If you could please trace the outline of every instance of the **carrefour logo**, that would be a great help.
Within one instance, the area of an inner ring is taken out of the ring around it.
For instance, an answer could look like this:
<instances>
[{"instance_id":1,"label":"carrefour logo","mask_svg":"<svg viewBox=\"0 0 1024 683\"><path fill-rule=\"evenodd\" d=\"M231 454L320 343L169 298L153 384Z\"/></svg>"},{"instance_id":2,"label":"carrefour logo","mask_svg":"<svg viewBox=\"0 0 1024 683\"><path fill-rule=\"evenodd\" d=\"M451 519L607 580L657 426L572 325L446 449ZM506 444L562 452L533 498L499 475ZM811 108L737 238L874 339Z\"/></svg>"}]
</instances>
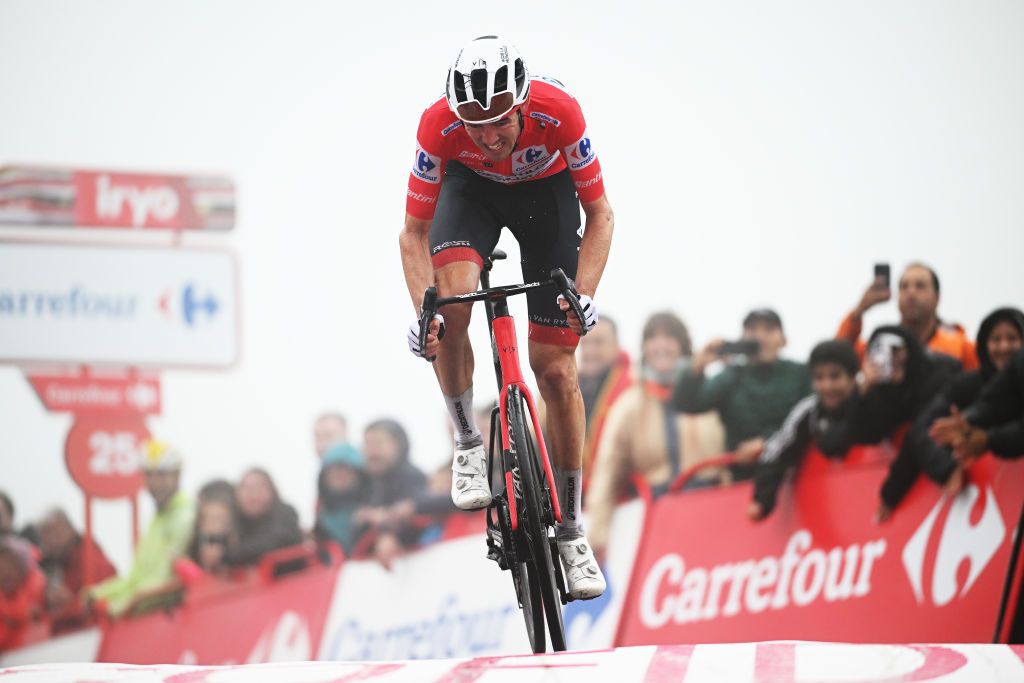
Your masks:
<instances>
[{"instance_id":1,"label":"carrefour logo","mask_svg":"<svg viewBox=\"0 0 1024 683\"><path fill-rule=\"evenodd\" d=\"M575 143L565 150L570 162L570 166L572 170L577 170L586 167L596 159L592 146L592 142L585 132L583 136Z\"/></svg>"},{"instance_id":2,"label":"carrefour logo","mask_svg":"<svg viewBox=\"0 0 1024 683\"><path fill-rule=\"evenodd\" d=\"M422 147L418 147L412 171L413 175L422 180L429 183L440 183L440 167L441 161L439 157L427 153Z\"/></svg>"},{"instance_id":3,"label":"carrefour logo","mask_svg":"<svg viewBox=\"0 0 1024 683\"><path fill-rule=\"evenodd\" d=\"M179 296L175 296L174 290L165 290L158 303L158 307L165 317L172 320L179 317L189 328L194 327L204 321L210 321L214 319L220 309L220 302L212 292L205 292L201 294L194 284L189 283L182 287Z\"/></svg>"},{"instance_id":4,"label":"carrefour logo","mask_svg":"<svg viewBox=\"0 0 1024 683\"><path fill-rule=\"evenodd\" d=\"M1007 535L1007 528L993 490L990 486L980 487L972 483L963 493L952 500L945 498L938 501L904 548L902 555L902 561L916 599L919 604L929 603L941 607L966 594L973 586L1002 545ZM966 562L968 569L964 578L961 570Z\"/></svg>"},{"instance_id":5,"label":"carrefour logo","mask_svg":"<svg viewBox=\"0 0 1024 683\"><path fill-rule=\"evenodd\" d=\"M522 172L539 163L546 160L551 159L549 152L543 145L536 145L529 147L522 151L517 153L513 158L513 174Z\"/></svg>"},{"instance_id":6,"label":"carrefour logo","mask_svg":"<svg viewBox=\"0 0 1024 683\"><path fill-rule=\"evenodd\" d=\"M436 167L436 165L425 152L421 151L418 156L418 167L421 173L428 173Z\"/></svg>"}]
</instances>

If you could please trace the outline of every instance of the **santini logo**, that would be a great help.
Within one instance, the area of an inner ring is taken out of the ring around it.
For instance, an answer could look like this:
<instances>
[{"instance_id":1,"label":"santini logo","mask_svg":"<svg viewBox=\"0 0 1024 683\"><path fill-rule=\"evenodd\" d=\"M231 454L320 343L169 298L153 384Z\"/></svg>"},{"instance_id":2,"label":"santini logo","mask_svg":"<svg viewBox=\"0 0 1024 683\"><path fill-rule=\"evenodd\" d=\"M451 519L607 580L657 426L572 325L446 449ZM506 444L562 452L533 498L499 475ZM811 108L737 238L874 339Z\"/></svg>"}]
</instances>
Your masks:
<instances>
[{"instance_id":1,"label":"santini logo","mask_svg":"<svg viewBox=\"0 0 1024 683\"><path fill-rule=\"evenodd\" d=\"M902 554L902 560L918 604L929 601L940 608L969 591L1004 541L1006 534L1006 527L993 490L989 486L982 490L972 484L960 495L951 501L945 498L937 502L905 547ZM962 588L958 588L957 576L959 567L965 560L969 561L969 572ZM970 523L974 507L982 508L976 524ZM944 524L936 524L945 512Z\"/></svg>"}]
</instances>

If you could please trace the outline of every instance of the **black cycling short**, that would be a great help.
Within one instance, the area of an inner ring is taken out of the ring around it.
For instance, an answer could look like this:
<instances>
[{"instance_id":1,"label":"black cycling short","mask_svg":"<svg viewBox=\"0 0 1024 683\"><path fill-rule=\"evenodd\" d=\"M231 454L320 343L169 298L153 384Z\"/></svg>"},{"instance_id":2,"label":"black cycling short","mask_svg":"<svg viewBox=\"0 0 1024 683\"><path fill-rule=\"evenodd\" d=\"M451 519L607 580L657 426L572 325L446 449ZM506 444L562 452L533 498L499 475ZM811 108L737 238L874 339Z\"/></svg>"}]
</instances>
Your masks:
<instances>
[{"instance_id":1,"label":"black cycling short","mask_svg":"<svg viewBox=\"0 0 1024 683\"><path fill-rule=\"evenodd\" d=\"M579 203L572 178L567 169L548 177L508 185L484 179L458 162L448 162L430 232L431 255L435 269L453 262L471 261L482 267L483 259L491 254L498 241L502 227L507 227L520 244L522 274L525 282L547 280L552 269L561 268L570 277L575 278L582 232ZM530 327L529 339L542 343L575 346L579 338L569 328L564 314L557 304L557 292L546 288L527 292Z\"/></svg>"}]
</instances>

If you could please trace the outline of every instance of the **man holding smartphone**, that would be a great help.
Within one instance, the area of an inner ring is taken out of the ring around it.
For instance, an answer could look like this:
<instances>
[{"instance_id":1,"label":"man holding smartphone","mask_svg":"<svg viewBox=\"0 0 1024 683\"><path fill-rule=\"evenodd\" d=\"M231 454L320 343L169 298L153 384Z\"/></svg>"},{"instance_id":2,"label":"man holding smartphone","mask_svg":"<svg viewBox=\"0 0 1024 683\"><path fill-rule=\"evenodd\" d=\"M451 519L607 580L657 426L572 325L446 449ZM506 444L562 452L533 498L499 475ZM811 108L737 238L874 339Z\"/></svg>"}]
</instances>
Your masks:
<instances>
[{"instance_id":1,"label":"man holding smartphone","mask_svg":"<svg viewBox=\"0 0 1024 683\"><path fill-rule=\"evenodd\" d=\"M951 357L959 361L965 371L978 369L978 360L974 344L960 325L945 323L938 317L937 310L939 301L940 287L938 276L933 269L921 263L911 263L905 270L899 281L899 293L898 304L900 315L899 325L913 332L928 349ZM836 339L844 339L854 344L860 356L864 357L865 345L860 339L864 314L876 305L890 300L892 296L888 275L889 269L888 264L876 264L875 277L857 305L843 320L836 334Z\"/></svg>"},{"instance_id":2,"label":"man holding smartphone","mask_svg":"<svg viewBox=\"0 0 1024 683\"><path fill-rule=\"evenodd\" d=\"M743 335L741 341L731 342L719 339L709 342L680 375L672 397L674 408L685 413L718 412L726 431L726 449L736 455L739 463L731 468L734 478L740 480L752 478L756 459L763 449L765 439L780 427L793 406L811 393L810 377L805 365L778 357L786 341L780 316L772 309L756 309L748 314L743 322ZM725 369L713 377L705 378L705 369L719 359L726 363Z\"/></svg>"}]
</instances>

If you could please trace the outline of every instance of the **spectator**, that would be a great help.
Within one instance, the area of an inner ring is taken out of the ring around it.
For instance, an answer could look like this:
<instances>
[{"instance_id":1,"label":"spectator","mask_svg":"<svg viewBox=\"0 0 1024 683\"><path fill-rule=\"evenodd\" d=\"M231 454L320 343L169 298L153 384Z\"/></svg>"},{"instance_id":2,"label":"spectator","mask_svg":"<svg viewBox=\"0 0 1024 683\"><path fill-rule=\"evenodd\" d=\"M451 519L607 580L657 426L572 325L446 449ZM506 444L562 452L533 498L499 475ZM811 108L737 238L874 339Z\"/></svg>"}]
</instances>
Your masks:
<instances>
[{"instance_id":1,"label":"spectator","mask_svg":"<svg viewBox=\"0 0 1024 683\"><path fill-rule=\"evenodd\" d=\"M444 531L443 523L450 514L459 510L452 499L451 492L453 474L452 467L453 456L449 456L448 460L428 477L426 487L415 498L401 501L390 508L385 522L393 527L411 522L414 517L433 517L438 522L424 530L419 539L419 543L424 544L437 539ZM474 409L475 421L484 439L485 456L489 456L491 445L489 441L494 403ZM492 482L500 480L502 468L499 457L493 461ZM449 434L454 449L455 437L454 428L448 419ZM495 434L496 438L500 440L500 434Z\"/></svg>"},{"instance_id":2,"label":"spectator","mask_svg":"<svg viewBox=\"0 0 1024 683\"><path fill-rule=\"evenodd\" d=\"M362 529L375 528L379 531L374 550L376 555L387 567L403 548L413 545L419 536L419 530L406 525L394 528L387 524L388 509L401 501L414 500L426 487L426 476L409 461L409 441L404 428L396 421L389 419L380 419L367 426L364 433L364 447L363 451L368 477L368 495L367 506L357 511L356 520Z\"/></svg>"},{"instance_id":3,"label":"spectator","mask_svg":"<svg viewBox=\"0 0 1024 683\"><path fill-rule=\"evenodd\" d=\"M930 435L940 444L951 445L957 458L968 464L986 450L991 450L995 456L1006 458L1016 458L1024 456L1024 349L1016 353L1009 362L983 389L977 399L962 414L956 411L951 417L938 420L931 426Z\"/></svg>"},{"instance_id":4,"label":"spectator","mask_svg":"<svg viewBox=\"0 0 1024 683\"><path fill-rule=\"evenodd\" d=\"M298 522L298 516L294 508L281 500L278 492L268 472L260 468L252 468L243 475L236 489L236 500L238 512L238 545L229 562L234 565L249 565L257 563L263 555L273 550L302 543L303 535Z\"/></svg>"},{"instance_id":5,"label":"spectator","mask_svg":"<svg viewBox=\"0 0 1024 683\"><path fill-rule=\"evenodd\" d=\"M595 468L587 498L590 529L588 537L595 552L600 556L606 549L610 524L616 501L629 485L632 473L642 475L656 494L664 492L680 471L721 451L723 443L723 431L718 418L712 413L697 416L677 414L669 403L673 381L678 373L680 362L691 355L690 337L685 324L673 313L659 313L650 317L644 326L641 356L641 377L617 402L610 412L598 456L599 467ZM699 476L706 481L717 479L720 473L710 472Z\"/></svg>"},{"instance_id":6,"label":"spectator","mask_svg":"<svg viewBox=\"0 0 1024 683\"><path fill-rule=\"evenodd\" d=\"M182 461L179 452L163 442L151 441L145 445L141 468L144 475L146 488L154 500L156 512L145 533L138 541L132 566L127 575L110 579L89 589L89 596L93 599L105 601L109 612L115 616L124 613L131 605L135 598L166 583L174 576L173 565L176 559L184 555L190 539L195 518L195 508L188 496L179 490Z\"/></svg>"},{"instance_id":7,"label":"spectator","mask_svg":"<svg viewBox=\"0 0 1024 683\"><path fill-rule=\"evenodd\" d=\"M881 494L884 516L901 501L921 472L940 485L945 485L949 493L958 492L963 485L963 466L956 461L950 448L938 444L928 436L928 429L936 420L951 415L951 409L964 410L978 398L986 384L1000 371L1009 365L1014 353L1021 349L1024 338L1024 313L1014 308L1001 308L990 314L981 324L976 341L980 366L979 370L955 377L944 391L931 401L921 416L916 419L898 456L891 465L889 474L882 486ZM1001 449L1001 438L1008 433L1005 428L995 428L996 446ZM988 436L980 446L979 454L988 447Z\"/></svg>"},{"instance_id":8,"label":"spectator","mask_svg":"<svg viewBox=\"0 0 1024 683\"><path fill-rule=\"evenodd\" d=\"M4 534L0 539L0 651L16 648L24 643L25 636L31 623L40 617L44 608L46 580L29 551L28 544L10 534Z\"/></svg>"},{"instance_id":9,"label":"spectator","mask_svg":"<svg viewBox=\"0 0 1024 683\"><path fill-rule=\"evenodd\" d=\"M723 358L724 340L718 339L710 342L681 374L672 399L676 409L686 413L701 413L711 410L717 411L725 428L727 450L735 453L738 463L730 468L735 479L739 480L752 478L754 470L754 461L762 451L765 439L780 428L787 415L797 402L812 392L806 365L779 358L779 353L786 344L781 318L770 309L757 309L748 314L743 322L743 339L757 341L759 350L753 356L724 356L728 366L716 376L705 380L705 370L713 361Z\"/></svg>"},{"instance_id":10,"label":"spectator","mask_svg":"<svg viewBox=\"0 0 1024 683\"><path fill-rule=\"evenodd\" d=\"M314 437L315 447L318 458L322 459L330 446L336 443L348 443L347 419L339 413L328 412L320 415L314 422Z\"/></svg>"},{"instance_id":11,"label":"spectator","mask_svg":"<svg viewBox=\"0 0 1024 683\"><path fill-rule=\"evenodd\" d=\"M796 404L779 430L768 439L757 465L753 497L748 513L751 519L761 519L770 514L775 505L778 490L786 474L798 466L808 447L813 444L825 457L842 458L852 443L850 431L850 416L857 393L856 380L860 363L854 347L844 340L833 340L820 343L810 353L809 365L814 393Z\"/></svg>"},{"instance_id":12,"label":"spectator","mask_svg":"<svg viewBox=\"0 0 1024 683\"><path fill-rule=\"evenodd\" d=\"M355 447L347 443L335 443L326 450L319 479L319 508L316 530L318 538L336 541L347 555L351 554L358 538L355 512L367 502L366 472L363 457Z\"/></svg>"},{"instance_id":13,"label":"spectator","mask_svg":"<svg viewBox=\"0 0 1024 683\"><path fill-rule=\"evenodd\" d=\"M189 558L206 574L223 578L229 575L229 559L238 549L239 542L238 519L238 511L235 499L235 487L223 478L209 482L201 488L198 496L196 520L188 551Z\"/></svg>"},{"instance_id":14,"label":"spectator","mask_svg":"<svg viewBox=\"0 0 1024 683\"><path fill-rule=\"evenodd\" d=\"M933 269L921 263L911 263L905 270L899 281L899 298L900 326L912 331L921 343L934 352L945 354L957 360L966 371L978 369L978 360L975 348L960 325L944 323L937 315L940 291L939 278ZM891 299L891 291L881 278L877 278L866 290L857 306L842 321L835 337L853 342L862 358L865 346L860 337L862 330L864 313L874 306Z\"/></svg>"},{"instance_id":15,"label":"spectator","mask_svg":"<svg viewBox=\"0 0 1024 683\"><path fill-rule=\"evenodd\" d=\"M14 522L15 508L12 499L4 492L0 490L0 537L5 535L14 534Z\"/></svg>"},{"instance_id":16,"label":"spectator","mask_svg":"<svg viewBox=\"0 0 1024 683\"><path fill-rule=\"evenodd\" d=\"M42 559L40 565L47 579L46 598L47 611L52 615L61 614L76 622L75 615L80 611L79 596L83 588L116 575L116 570L94 539L86 540L76 531L67 515L62 509L57 508L46 513L38 525ZM91 567L86 573L86 547L90 547ZM90 584L85 583L88 572Z\"/></svg>"},{"instance_id":17,"label":"spectator","mask_svg":"<svg viewBox=\"0 0 1024 683\"><path fill-rule=\"evenodd\" d=\"M588 484L609 410L615 402L632 384L629 354L620 347L615 322L605 314L596 325L586 336L581 338L579 346L580 363L578 372L580 389L585 407L586 431L583 453L583 469L584 491Z\"/></svg>"}]
</instances>

